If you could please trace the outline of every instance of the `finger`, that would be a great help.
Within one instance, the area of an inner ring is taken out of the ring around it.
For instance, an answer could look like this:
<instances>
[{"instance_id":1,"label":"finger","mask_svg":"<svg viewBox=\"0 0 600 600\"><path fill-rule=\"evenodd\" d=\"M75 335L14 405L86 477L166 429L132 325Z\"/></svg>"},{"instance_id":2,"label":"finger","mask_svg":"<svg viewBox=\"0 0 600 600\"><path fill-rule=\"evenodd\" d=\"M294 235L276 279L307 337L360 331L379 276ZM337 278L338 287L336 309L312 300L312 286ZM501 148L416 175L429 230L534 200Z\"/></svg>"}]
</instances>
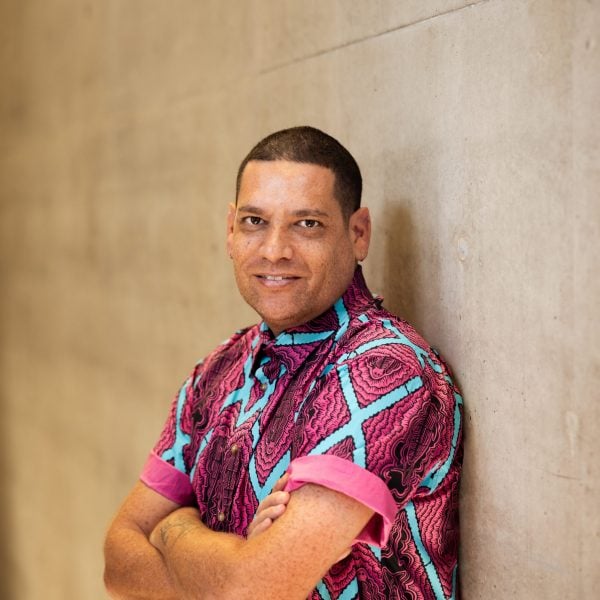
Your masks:
<instances>
[{"instance_id":1,"label":"finger","mask_svg":"<svg viewBox=\"0 0 600 600\"><path fill-rule=\"evenodd\" d=\"M256 524L255 522L251 523L250 527L248 529L247 536L247 540L254 536L258 535L267 530L271 526L272 522L270 519L266 519Z\"/></svg>"},{"instance_id":2,"label":"finger","mask_svg":"<svg viewBox=\"0 0 600 600\"><path fill-rule=\"evenodd\" d=\"M261 512L270 507L281 504L286 505L289 501L290 495L288 492L278 491L270 494L264 499L262 500L257 509L257 515Z\"/></svg>"},{"instance_id":3,"label":"finger","mask_svg":"<svg viewBox=\"0 0 600 600\"><path fill-rule=\"evenodd\" d=\"M247 532L247 536L249 537L259 531L263 531L265 527L261 524L265 521L268 521L268 526L285 512L286 507L286 503L279 503L272 506L259 508L253 520L249 526Z\"/></svg>"},{"instance_id":4,"label":"finger","mask_svg":"<svg viewBox=\"0 0 600 600\"><path fill-rule=\"evenodd\" d=\"M252 532L259 526L262 521L267 520L273 521L282 515L286 508L285 504L278 504L259 511L250 525L247 532Z\"/></svg>"},{"instance_id":5,"label":"finger","mask_svg":"<svg viewBox=\"0 0 600 600\"><path fill-rule=\"evenodd\" d=\"M284 488L289 478L289 474L285 473L276 483L273 489L273 492L280 491Z\"/></svg>"},{"instance_id":6,"label":"finger","mask_svg":"<svg viewBox=\"0 0 600 600\"><path fill-rule=\"evenodd\" d=\"M266 519L270 519L273 521L279 517L283 514L286 508L285 504L277 504L277 505L270 507L266 509L256 516L255 520L260 521Z\"/></svg>"}]
</instances>

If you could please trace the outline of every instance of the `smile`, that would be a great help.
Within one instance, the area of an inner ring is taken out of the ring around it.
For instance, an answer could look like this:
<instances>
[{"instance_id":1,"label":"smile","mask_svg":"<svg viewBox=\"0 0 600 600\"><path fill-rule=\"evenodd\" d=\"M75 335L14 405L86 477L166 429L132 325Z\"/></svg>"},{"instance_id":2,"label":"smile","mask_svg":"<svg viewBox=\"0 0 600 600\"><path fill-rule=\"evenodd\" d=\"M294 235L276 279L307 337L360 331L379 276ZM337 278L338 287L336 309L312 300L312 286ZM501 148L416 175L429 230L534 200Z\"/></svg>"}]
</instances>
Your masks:
<instances>
[{"instance_id":1,"label":"smile","mask_svg":"<svg viewBox=\"0 0 600 600\"><path fill-rule=\"evenodd\" d=\"M299 278L294 276L278 275L257 275L256 277L261 280L263 284L272 287L276 287L285 285L289 283L298 279Z\"/></svg>"}]
</instances>

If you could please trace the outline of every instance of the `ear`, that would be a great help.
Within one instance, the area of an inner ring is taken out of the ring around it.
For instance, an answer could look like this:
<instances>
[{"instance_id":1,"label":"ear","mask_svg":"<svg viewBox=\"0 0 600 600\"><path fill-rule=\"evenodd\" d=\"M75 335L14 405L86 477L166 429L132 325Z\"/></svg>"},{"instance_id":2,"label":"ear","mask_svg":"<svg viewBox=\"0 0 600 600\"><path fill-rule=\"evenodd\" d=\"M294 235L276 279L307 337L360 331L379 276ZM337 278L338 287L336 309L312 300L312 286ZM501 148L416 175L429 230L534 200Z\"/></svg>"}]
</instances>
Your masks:
<instances>
[{"instance_id":1,"label":"ear","mask_svg":"<svg viewBox=\"0 0 600 600\"><path fill-rule=\"evenodd\" d=\"M228 207L227 222L227 232L226 243L227 251L229 258L232 258L233 240L234 222L235 224L236 207L234 203L230 203Z\"/></svg>"},{"instance_id":2,"label":"ear","mask_svg":"<svg viewBox=\"0 0 600 600\"><path fill-rule=\"evenodd\" d=\"M371 235L371 220L369 210L365 207L361 207L350 216L349 223L349 230L354 250L356 260L360 262L367 257Z\"/></svg>"}]
</instances>

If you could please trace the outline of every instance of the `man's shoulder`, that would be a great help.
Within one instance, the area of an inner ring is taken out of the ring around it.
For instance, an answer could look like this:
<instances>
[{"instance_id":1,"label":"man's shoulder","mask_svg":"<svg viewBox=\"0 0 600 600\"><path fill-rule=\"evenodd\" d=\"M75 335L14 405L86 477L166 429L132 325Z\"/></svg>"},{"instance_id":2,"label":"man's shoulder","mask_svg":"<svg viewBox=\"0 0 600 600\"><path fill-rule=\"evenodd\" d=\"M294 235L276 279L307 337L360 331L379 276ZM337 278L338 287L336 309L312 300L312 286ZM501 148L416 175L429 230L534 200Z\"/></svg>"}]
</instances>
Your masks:
<instances>
[{"instance_id":1,"label":"man's shoulder","mask_svg":"<svg viewBox=\"0 0 600 600\"><path fill-rule=\"evenodd\" d=\"M260 334L260 329L258 324L254 324L237 330L228 338L219 343L213 351L208 355L209 357L218 356L229 353L248 353L258 341Z\"/></svg>"},{"instance_id":2,"label":"man's shoulder","mask_svg":"<svg viewBox=\"0 0 600 600\"><path fill-rule=\"evenodd\" d=\"M377 306L352 319L347 330L339 339L336 361L350 364L356 362L363 363L376 362L380 364L399 365L404 372L410 372L415 375L438 378L447 378L451 374L444 360L440 355L412 325L405 320L393 314L381 306Z\"/></svg>"},{"instance_id":3,"label":"man's shoulder","mask_svg":"<svg viewBox=\"0 0 600 600\"><path fill-rule=\"evenodd\" d=\"M415 352L422 354L430 354L435 352L424 338L410 323L379 306L355 317L351 321L347 330L339 340L339 344L344 352L351 352L356 355L368 352L387 353L400 344L410 348Z\"/></svg>"},{"instance_id":4,"label":"man's shoulder","mask_svg":"<svg viewBox=\"0 0 600 600\"><path fill-rule=\"evenodd\" d=\"M250 353L257 340L260 333L258 325L253 325L235 331L230 337L222 341L208 354L196 364L195 369L196 374L216 369L220 371L224 371L232 365L245 359Z\"/></svg>"}]
</instances>

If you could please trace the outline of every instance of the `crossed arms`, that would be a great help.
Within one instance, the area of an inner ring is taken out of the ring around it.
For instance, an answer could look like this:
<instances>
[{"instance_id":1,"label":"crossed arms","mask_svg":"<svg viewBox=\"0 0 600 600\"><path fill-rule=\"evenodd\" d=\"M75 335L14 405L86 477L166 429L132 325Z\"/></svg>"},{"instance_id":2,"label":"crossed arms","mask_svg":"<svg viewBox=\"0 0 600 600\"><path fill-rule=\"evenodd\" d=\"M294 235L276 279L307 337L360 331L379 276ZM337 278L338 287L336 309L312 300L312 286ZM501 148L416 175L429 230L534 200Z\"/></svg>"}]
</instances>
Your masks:
<instances>
[{"instance_id":1,"label":"crossed arms","mask_svg":"<svg viewBox=\"0 0 600 600\"><path fill-rule=\"evenodd\" d=\"M122 505L109 529L105 544L105 584L112 597L125 600L250 599L305 599L333 564L341 558L374 513L371 509L346 495L318 485L307 484L291 493L289 499L270 495L259 507L255 524L250 527L248 538L212 531L203 524L197 509L181 507L139 482Z\"/></svg>"}]
</instances>

